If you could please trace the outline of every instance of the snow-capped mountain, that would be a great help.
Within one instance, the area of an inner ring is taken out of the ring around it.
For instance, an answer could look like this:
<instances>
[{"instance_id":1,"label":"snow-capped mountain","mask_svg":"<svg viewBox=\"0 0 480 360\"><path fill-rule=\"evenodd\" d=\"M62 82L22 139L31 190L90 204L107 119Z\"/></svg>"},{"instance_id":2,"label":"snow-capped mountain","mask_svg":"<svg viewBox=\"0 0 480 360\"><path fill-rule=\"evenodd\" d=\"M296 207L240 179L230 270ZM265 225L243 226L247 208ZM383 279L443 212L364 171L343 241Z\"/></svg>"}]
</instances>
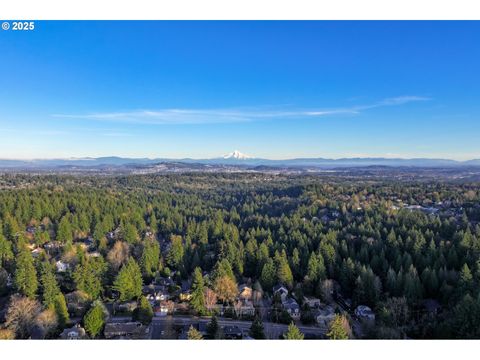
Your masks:
<instances>
[{"instance_id":1,"label":"snow-capped mountain","mask_svg":"<svg viewBox=\"0 0 480 360\"><path fill-rule=\"evenodd\" d=\"M231 159L242 160L251 159L254 157L244 154L237 150L236 150L232 152L223 156L223 159Z\"/></svg>"}]
</instances>

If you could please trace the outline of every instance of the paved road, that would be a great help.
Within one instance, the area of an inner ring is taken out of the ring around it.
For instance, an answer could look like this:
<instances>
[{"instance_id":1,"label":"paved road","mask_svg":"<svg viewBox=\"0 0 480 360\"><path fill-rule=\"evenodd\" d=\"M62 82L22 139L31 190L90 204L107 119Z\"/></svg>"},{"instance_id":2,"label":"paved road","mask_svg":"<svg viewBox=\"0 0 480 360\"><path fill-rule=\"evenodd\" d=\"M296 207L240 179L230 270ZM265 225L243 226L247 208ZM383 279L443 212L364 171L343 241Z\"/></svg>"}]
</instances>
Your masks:
<instances>
[{"instance_id":1,"label":"paved road","mask_svg":"<svg viewBox=\"0 0 480 360\"><path fill-rule=\"evenodd\" d=\"M150 338L155 339L170 338L175 336L173 329L176 327L188 326L200 322L207 323L211 320L208 318L202 318L190 316L168 316L164 317L155 317L152 319ZM270 339L278 339L283 333L287 331L288 325L267 322L263 322L266 337ZM223 318L217 318L218 322L221 327L230 326L237 326L247 335L252 323L248 321L235 320ZM298 326L301 332L310 336L321 337L325 336L327 329L323 327L305 326Z\"/></svg>"}]
</instances>

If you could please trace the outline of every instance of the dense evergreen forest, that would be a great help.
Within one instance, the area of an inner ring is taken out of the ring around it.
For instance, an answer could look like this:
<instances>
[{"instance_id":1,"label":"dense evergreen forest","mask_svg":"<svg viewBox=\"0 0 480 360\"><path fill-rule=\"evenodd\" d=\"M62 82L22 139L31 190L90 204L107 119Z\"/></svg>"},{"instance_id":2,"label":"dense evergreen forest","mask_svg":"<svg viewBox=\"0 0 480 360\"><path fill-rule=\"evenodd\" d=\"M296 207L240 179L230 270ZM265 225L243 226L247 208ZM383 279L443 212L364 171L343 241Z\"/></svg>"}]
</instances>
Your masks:
<instances>
[{"instance_id":1,"label":"dense evergreen forest","mask_svg":"<svg viewBox=\"0 0 480 360\"><path fill-rule=\"evenodd\" d=\"M374 338L480 338L480 183L435 180L413 181L314 175L244 174L195 174L127 176L0 175L0 322L1 337L29 338L35 326L43 326L47 337L55 337L75 315L67 310L66 297L73 293L80 293L91 302L88 313L81 314L87 332L94 337L100 332L95 319L102 316L102 304L113 300L138 300L142 303L141 287L160 277L172 277L178 284L193 277L192 308L200 313L205 310L203 292L199 298L194 291L200 287L211 287L222 303L231 302L231 285L248 282L268 295L276 284L284 284L300 303L303 296L314 296L328 303L330 297L352 300L352 307L361 304L371 307L376 315L376 324L363 336ZM59 260L68 267L67 271L57 272L55 266ZM21 312L26 310L37 316L28 318ZM425 304L437 303L433 311Z\"/></svg>"}]
</instances>

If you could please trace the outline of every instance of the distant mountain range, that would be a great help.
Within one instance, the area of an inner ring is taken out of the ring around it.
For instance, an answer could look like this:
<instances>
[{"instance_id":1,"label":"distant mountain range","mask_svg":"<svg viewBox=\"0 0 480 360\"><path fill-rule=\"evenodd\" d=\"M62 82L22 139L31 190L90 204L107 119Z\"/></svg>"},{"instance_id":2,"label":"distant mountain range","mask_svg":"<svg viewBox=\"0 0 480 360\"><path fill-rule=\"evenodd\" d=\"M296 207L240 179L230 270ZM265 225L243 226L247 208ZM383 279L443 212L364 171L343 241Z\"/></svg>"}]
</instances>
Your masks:
<instances>
[{"instance_id":1,"label":"distant mountain range","mask_svg":"<svg viewBox=\"0 0 480 360\"><path fill-rule=\"evenodd\" d=\"M480 167L480 158L466 161L458 161L446 159L420 158L405 159L401 158L342 158L338 159L316 158L299 158L280 160L263 159L249 156L236 150L219 158L201 159L184 158L180 159L158 158L127 158L111 156L111 157L55 159L17 160L5 159L0 159L0 169L40 169L73 168L124 167L138 167L172 163L179 164L189 164L246 167L268 167L325 169L375 166L398 167L428 167L432 168L459 167Z\"/></svg>"}]
</instances>

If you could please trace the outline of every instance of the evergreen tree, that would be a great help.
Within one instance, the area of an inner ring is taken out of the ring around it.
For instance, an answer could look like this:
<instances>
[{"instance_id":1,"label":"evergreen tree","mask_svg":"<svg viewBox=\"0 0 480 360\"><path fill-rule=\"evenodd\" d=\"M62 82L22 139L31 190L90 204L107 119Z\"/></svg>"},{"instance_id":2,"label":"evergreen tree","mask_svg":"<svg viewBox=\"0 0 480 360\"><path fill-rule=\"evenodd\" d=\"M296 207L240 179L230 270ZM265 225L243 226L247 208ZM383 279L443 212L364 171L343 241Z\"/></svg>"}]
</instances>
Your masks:
<instances>
[{"instance_id":1,"label":"evergreen tree","mask_svg":"<svg viewBox=\"0 0 480 360\"><path fill-rule=\"evenodd\" d=\"M5 266L6 262L11 260L15 257L12 250L12 246L11 242L7 240L7 239L4 235L3 236L1 222L0 225L0 266Z\"/></svg>"},{"instance_id":2,"label":"evergreen tree","mask_svg":"<svg viewBox=\"0 0 480 360\"><path fill-rule=\"evenodd\" d=\"M101 256L96 258L90 258L77 266L74 272L73 277L76 284L77 289L82 291L86 293L93 299L97 299L101 294L103 290L103 282L105 273L107 269L107 265Z\"/></svg>"},{"instance_id":3,"label":"evergreen tree","mask_svg":"<svg viewBox=\"0 0 480 360\"><path fill-rule=\"evenodd\" d=\"M56 239L58 241L65 244L71 244L73 240L73 234L72 227L67 215L65 215L60 221L57 232Z\"/></svg>"},{"instance_id":4,"label":"evergreen tree","mask_svg":"<svg viewBox=\"0 0 480 360\"><path fill-rule=\"evenodd\" d=\"M228 277L234 281L236 281L236 279L231 265L229 260L225 258L218 261L215 265L215 267L213 273L213 280L214 280L221 277Z\"/></svg>"},{"instance_id":5,"label":"evergreen tree","mask_svg":"<svg viewBox=\"0 0 480 360\"><path fill-rule=\"evenodd\" d=\"M193 275L192 286L192 295L190 303L195 311L200 314L204 314L206 310L205 304L205 300L204 289L205 291L204 281L201 270L198 266L194 271Z\"/></svg>"},{"instance_id":6,"label":"evergreen tree","mask_svg":"<svg viewBox=\"0 0 480 360\"><path fill-rule=\"evenodd\" d=\"M218 339L220 334L220 330L216 316L214 316L210 319L212 320L207 324L207 334L210 339Z\"/></svg>"},{"instance_id":7,"label":"evergreen tree","mask_svg":"<svg viewBox=\"0 0 480 360\"><path fill-rule=\"evenodd\" d=\"M113 289L120 293L119 300L122 301L130 300L134 298L138 298L142 294L142 290L143 282L141 272L139 266L133 258L130 258L127 262L121 269L117 276L113 285Z\"/></svg>"},{"instance_id":8,"label":"evergreen tree","mask_svg":"<svg viewBox=\"0 0 480 360\"><path fill-rule=\"evenodd\" d=\"M148 277L152 277L159 268L160 258L160 247L158 241L154 240L155 241L146 240L144 246L140 263L144 274Z\"/></svg>"},{"instance_id":9,"label":"evergreen tree","mask_svg":"<svg viewBox=\"0 0 480 360\"><path fill-rule=\"evenodd\" d=\"M470 294L466 294L460 302L455 306L452 319L451 320L453 331L452 335L456 338L463 339L480 339L480 329L479 325L480 321L480 296L475 300Z\"/></svg>"},{"instance_id":10,"label":"evergreen tree","mask_svg":"<svg viewBox=\"0 0 480 360\"><path fill-rule=\"evenodd\" d=\"M460 275L460 287L462 295L466 295L467 293L471 293L473 286L473 276L467 264L465 263L462 268Z\"/></svg>"},{"instance_id":11,"label":"evergreen tree","mask_svg":"<svg viewBox=\"0 0 480 360\"><path fill-rule=\"evenodd\" d=\"M260 281L262 285L262 287L266 290L271 290L275 284L277 279L276 278L276 271L274 263L272 259L268 259L263 268L261 272Z\"/></svg>"},{"instance_id":12,"label":"evergreen tree","mask_svg":"<svg viewBox=\"0 0 480 360\"><path fill-rule=\"evenodd\" d=\"M155 210L154 212L153 210L150 216L149 223L150 229L155 236L158 230L158 222L155 214Z\"/></svg>"},{"instance_id":13,"label":"evergreen tree","mask_svg":"<svg viewBox=\"0 0 480 360\"><path fill-rule=\"evenodd\" d=\"M138 242L139 238L137 229L134 224L129 223L122 226L122 231L121 233L123 240L130 244L134 244Z\"/></svg>"},{"instance_id":14,"label":"evergreen tree","mask_svg":"<svg viewBox=\"0 0 480 360\"><path fill-rule=\"evenodd\" d=\"M43 305L46 307L50 307L55 303L55 299L58 294L60 294L60 290L52 268L50 264L46 262L41 264L41 271L40 280L42 292Z\"/></svg>"},{"instance_id":15,"label":"evergreen tree","mask_svg":"<svg viewBox=\"0 0 480 360\"><path fill-rule=\"evenodd\" d=\"M386 285L386 289L390 294L391 295L395 295L397 286L396 283L396 275L395 271L391 268L390 267L387 273Z\"/></svg>"},{"instance_id":16,"label":"evergreen tree","mask_svg":"<svg viewBox=\"0 0 480 360\"><path fill-rule=\"evenodd\" d=\"M8 285L7 287L9 276L8 272L4 269L0 267L0 296L2 296L6 294L8 290Z\"/></svg>"},{"instance_id":17,"label":"evergreen tree","mask_svg":"<svg viewBox=\"0 0 480 360\"><path fill-rule=\"evenodd\" d=\"M285 254L284 254L276 258L277 262L277 278L279 282L291 288L293 285L293 275L289 265Z\"/></svg>"},{"instance_id":18,"label":"evergreen tree","mask_svg":"<svg viewBox=\"0 0 480 360\"><path fill-rule=\"evenodd\" d=\"M170 267L175 269L179 269L183 259L184 254L184 250L182 242L182 236L172 235L170 238L171 243L171 247L168 253L167 258L167 263Z\"/></svg>"},{"instance_id":19,"label":"evergreen tree","mask_svg":"<svg viewBox=\"0 0 480 360\"><path fill-rule=\"evenodd\" d=\"M188 340L203 340L203 337L201 333L191 325L187 334Z\"/></svg>"},{"instance_id":20,"label":"evergreen tree","mask_svg":"<svg viewBox=\"0 0 480 360\"><path fill-rule=\"evenodd\" d=\"M264 327L261 319L259 315L257 313L253 321L249 332L251 337L255 339L266 339L266 337L264 331Z\"/></svg>"},{"instance_id":21,"label":"evergreen tree","mask_svg":"<svg viewBox=\"0 0 480 360\"><path fill-rule=\"evenodd\" d=\"M351 335L351 330L349 325L348 320L345 316L337 314L330 324L329 328L329 332L327 334L328 338L334 340L343 340L348 339Z\"/></svg>"},{"instance_id":22,"label":"evergreen tree","mask_svg":"<svg viewBox=\"0 0 480 360\"><path fill-rule=\"evenodd\" d=\"M16 260L16 268L14 280L15 286L18 292L30 298L35 298L38 285L37 275L32 256L28 249L22 248L17 255Z\"/></svg>"},{"instance_id":23,"label":"evergreen tree","mask_svg":"<svg viewBox=\"0 0 480 360\"><path fill-rule=\"evenodd\" d=\"M411 303L415 302L421 298L423 290L422 285L418 276L418 274L414 266L411 265L409 270L405 277L404 293L406 297L409 301Z\"/></svg>"},{"instance_id":24,"label":"evergreen tree","mask_svg":"<svg viewBox=\"0 0 480 360\"><path fill-rule=\"evenodd\" d=\"M83 320L85 329L88 334L93 338L97 337L103 329L105 322L106 317L105 315L105 311L104 307L102 303L98 301L95 301L91 309L85 315Z\"/></svg>"},{"instance_id":25,"label":"evergreen tree","mask_svg":"<svg viewBox=\"0 0 480 360\"><path fill-rule=\"evenodd\" d=\"M140 296L137 308L134 310L133 315L134 320L140 321L142 324L147 325L151 323L154 313L151 305L148 301L145 296Z\"/></svg>"},{"instance_id":26,"label":"evergreen tree","mask_svg":"<svg viewBox=\"0 0 480 360\"><path fill-rule=\"evenodd\" d=\"M291 322L288 327L288 328L287 332L283 335L284 339L289 340L303 340L304 338L304 334L300 332L300 331L296 325L292 322Z\"/></svg>"},{"instance_id":27,"label":"evergreen tree","mask_svg":"<svg viewBox=\"0 0 480 360\"><path fill-rule=\"evenodd\" d=\"M53 307L57 316L58 322L60 328L64 328L69 321L69 316L67 306L64 295L62 293L58 293L55 297L54 300Z\"/></svg>"}]
</instances>

